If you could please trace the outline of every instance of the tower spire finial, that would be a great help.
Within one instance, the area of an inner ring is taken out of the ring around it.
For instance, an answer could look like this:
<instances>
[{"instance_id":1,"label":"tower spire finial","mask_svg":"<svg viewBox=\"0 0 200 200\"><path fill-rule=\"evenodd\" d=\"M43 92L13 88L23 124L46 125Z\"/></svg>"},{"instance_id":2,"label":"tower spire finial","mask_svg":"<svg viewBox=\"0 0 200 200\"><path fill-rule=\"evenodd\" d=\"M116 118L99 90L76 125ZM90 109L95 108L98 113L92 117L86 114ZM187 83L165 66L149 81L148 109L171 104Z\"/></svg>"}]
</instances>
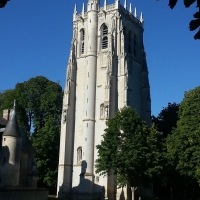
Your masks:
<instances>
[{"instance_id":1,"label":"tower spire finial","mask_svg":"<svg viewBox=\"0 0 200 200\"><path fill-rule=\"evenodd\" d=\"M76 8L76 4L75 3L74 10L74 14L78 13L77 12Z\"/></svg>"},{"instance_id":2,"label":"tower spire finial","mask_svg":"<svg viewBox=\"0 0 200 200\"><path fill-rule=\"evenodd\" d=\"M85 7L84 9L85 5L84 7L84 3L83 1L82 12L82 17L84 17Z\"/></svg>"},{"instance_id":3,"label":"tower spire finial","mask_svg":"<svg viewBox=\"0 0 200 200\"><path fill-rule=\"evenodd\" d=\"M115 8L119 8L119 0L115 0Z\"/></svg>"},{"instance_id":4,"label":"tower spire finial","mask_svg":"<svg viewBox=\"0 0 200 200\"><path fill-rule=\"evenodd\" d=\"M143 23L144 21L142 11L140 17L140 22Z\"/></svg>"},{"instance_id":5,"label":"tower spire finial","mask_svg":"<svg viewBox=\"0 0 200 200\"><path fill-rule=\"evenodd\" d=\"M129 11L132 15L132 4L130 2L130 6Z\"/></svg>"},{"instance_id":6,"label":"tower spire finial","mask_svg":"<svg viewBox=\"0 0 200 200\"><path fill-rule=\"evenodd\" d=\"M76 4L75 4L73 16L73 21L77 20L76 19L77 10L76 9Z\"/></svg>"},{"instance_id":7,"label":"tower spire finial","mask_svg":"<svg viewBox=\"0 0 200 200\"><path fill-rule=\"evenodd\" d=\"M107 4L107 0L104 0L104 10L106 10Z\"/></svg>"},{"instance_id":8,"label":"tower spire finial","mask_svg":"<svg viewBox=\"0 0 200 200\"><path fill-rule=\"evenodd\" d=\"M138 18L137 17L137 13L136 6L134 12L134 17Z\"/></svg>"},{"instance_id":9,"label":"tower spire finial","mask_svg":"<svg viewBox=\"0 0 200 200\"><path fill-rule=\"evenodd\" d=\"M127 0L124 0L124 8L127 9Z\"/></svg>"}]
</instances>

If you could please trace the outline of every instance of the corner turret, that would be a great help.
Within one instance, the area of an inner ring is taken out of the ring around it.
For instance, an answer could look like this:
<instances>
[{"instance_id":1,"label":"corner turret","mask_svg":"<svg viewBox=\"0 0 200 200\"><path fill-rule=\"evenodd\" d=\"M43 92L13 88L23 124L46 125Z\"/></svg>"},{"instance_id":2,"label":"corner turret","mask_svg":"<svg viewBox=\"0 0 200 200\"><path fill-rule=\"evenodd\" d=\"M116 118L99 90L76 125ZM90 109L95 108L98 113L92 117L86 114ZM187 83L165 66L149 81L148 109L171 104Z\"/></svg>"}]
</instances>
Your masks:
<instances>
[{"instance_id":1,"label":"corner turret","mask_svg":"<svg viewBox=\"0 0 200 200\"><path fill-rule=\"evenodd\" d=\"M88 0L88 11L98 11L99 10L100 2L99 0Z\"/></svg>"},{"instance_id":2,"label":"corner turret","mask_svg":"<svg viewBox=\"0 0 200 200\"><path fill-rule=\"evenodd\" d=\"M2 159L3 157L2 166L2 173L0 179L1 177L0 187L11 186L19 186L20 163L21 153L22 139L19 128L16 115L16 103L14 100L14 105L13 110L11 114L10 120L9 120L7 125L3 134L2 149Z\"/></svg>"},{"instance_id":3,"label":"corner turret","mask_svg":"<svg viewBox=\"0 0 200 200\"><path fill-rule=\"evenodd\" d=\"M16 113L16 101L14 101L14 105L13 110L11 114L10 120L9 120L7 125L3 134L3 136L21 137L21 136L17 120Z\"/></svg>"}]
</instances>

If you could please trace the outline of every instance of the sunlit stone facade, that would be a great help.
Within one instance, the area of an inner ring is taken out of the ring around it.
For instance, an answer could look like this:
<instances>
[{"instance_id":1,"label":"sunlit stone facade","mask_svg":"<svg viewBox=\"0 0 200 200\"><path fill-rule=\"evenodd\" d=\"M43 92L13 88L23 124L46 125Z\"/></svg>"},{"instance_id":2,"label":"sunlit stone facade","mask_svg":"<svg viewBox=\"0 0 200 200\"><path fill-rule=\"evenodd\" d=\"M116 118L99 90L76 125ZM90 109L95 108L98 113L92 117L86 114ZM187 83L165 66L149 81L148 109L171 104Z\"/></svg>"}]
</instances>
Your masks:
<instances>
[{"instance_id":1,"label":"sunlit stone facade","mask_svg":"<svg viewBox=\"0 0 200 200\"><path fill-rule=\"evenodd\" d=\"M83 196L83 199L89 199L86 194L91 194L96 195L96 199L110 199L108 200L120 199L121 190L117 190L114 181L114 176L102 177L95 173L95 161L98 155L96 145L100 144L104 130L106 127L105 122L107 118L113 117L115 111L125 106L131 106L136 110L143 120L150 124L151 107L150 93L150 89L148 77L148 71L144 49L143 40L143 17L137 18L136 8L133 15L131 5L129 10L126 9L126 0L123 7L117 0L112 4L108 6L104 1L104 5L101 9L99 0L89 0L87 6L87 13L84 9L84 4L81 14L77 14L76 7L73 16L73 35L71 49L67 68L66 83L64 91L60 141L60 149L58 173L58 197L67 196L68 199L75 199L75 195ZM125 191L124 196L128 196Z\"/></svg>"}]
</instances>

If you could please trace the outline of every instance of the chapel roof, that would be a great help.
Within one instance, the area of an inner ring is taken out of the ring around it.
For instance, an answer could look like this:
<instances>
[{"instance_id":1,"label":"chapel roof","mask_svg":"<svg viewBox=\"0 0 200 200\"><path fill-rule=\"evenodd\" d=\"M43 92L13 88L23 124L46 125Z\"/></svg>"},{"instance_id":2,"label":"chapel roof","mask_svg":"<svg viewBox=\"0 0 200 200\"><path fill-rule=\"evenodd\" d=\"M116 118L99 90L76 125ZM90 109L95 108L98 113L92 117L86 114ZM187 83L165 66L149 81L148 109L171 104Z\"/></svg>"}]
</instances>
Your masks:
<instances>
[{"instance_id":1,"label":"chapel roof","mask_svg":"<svg viewBox=\"0 0 200 200\"><path fill-rule=\"evenodd\" d=\"M17 137L21 137L21 136L17 120L16 113L15 104L15 100L14 103L14 107L9 120L6 127L4 133L3 131L3 136L8 136Z\"/></svg>"}]
</instances>

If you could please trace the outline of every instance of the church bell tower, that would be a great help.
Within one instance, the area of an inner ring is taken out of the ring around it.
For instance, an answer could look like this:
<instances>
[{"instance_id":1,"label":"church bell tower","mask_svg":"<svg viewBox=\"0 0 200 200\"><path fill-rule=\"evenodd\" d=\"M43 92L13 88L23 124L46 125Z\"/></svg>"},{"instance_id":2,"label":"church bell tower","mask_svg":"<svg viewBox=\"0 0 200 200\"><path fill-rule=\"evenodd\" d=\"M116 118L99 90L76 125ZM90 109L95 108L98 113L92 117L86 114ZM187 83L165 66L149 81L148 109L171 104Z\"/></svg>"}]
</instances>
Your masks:
<instances>
[{"instance_id":1,"label":"church bell tower","mask_svg":"<svg viewBox=\"0 0 200 200\"><path fill-rule=\"evenodd\" d=\"M106 0L104 0L103 7L100 7L100 0L88 0L87 5L87 11L83 3L82 12L78 15L76 5L73 14L73 35L67 70L66 81L63 99L63 107L61 124L60 145L57 193L57 197L64 197L69 200L78 198L83 199L91 199L89 198L116 200L120 199L120 190L116 189L115 180L113 175L103 177L95 173L95 161L98 156L96 146L101 143L103 133L106 127L105 120L114 116L115 111L126 106L131 106L136 110L143 120L150 124L151 120L151 109L150 90L147 65L143 42L143 27L144 21L142 12L138 20L136 9L132 13L132 4L127 10L127 0L124 0L124 5L120 4L119 0L114 0L113 4L108 5ZM129 194L125 193L126 198Z\"/></svg>"}]
</instances>

